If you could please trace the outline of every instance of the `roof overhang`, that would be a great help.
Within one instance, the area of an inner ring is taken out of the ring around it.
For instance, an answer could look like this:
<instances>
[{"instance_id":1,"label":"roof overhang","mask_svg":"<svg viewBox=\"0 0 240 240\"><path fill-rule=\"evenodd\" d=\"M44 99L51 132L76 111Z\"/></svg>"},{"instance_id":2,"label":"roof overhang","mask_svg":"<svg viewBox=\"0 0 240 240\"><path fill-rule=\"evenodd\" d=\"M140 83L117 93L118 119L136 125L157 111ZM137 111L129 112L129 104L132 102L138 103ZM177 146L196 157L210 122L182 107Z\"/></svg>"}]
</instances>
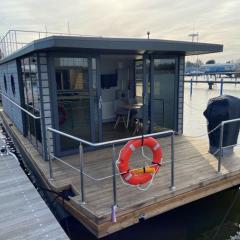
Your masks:
<instances>
[{"instance_id":1,"label":"roof overhang","mask_svg":"<svg viewBox=\"0 0 240 240\"><path fill-rule=\"evenodd\" d=\"M44 50L68 50L94 52L114 52L131 53L135 54L140 53L169 54L176 54L189 56L190 55L196 55L220 52L224 51L223 50L223 45L219 44L199 43L194 42L178 41L169 40L149 39L120 38L87 37L62 36L52 36L37 40L30 43L24 47L7 57L3 59L0 63L6 62L30 53L32 52Z\"/></svg>"}]
</instances>

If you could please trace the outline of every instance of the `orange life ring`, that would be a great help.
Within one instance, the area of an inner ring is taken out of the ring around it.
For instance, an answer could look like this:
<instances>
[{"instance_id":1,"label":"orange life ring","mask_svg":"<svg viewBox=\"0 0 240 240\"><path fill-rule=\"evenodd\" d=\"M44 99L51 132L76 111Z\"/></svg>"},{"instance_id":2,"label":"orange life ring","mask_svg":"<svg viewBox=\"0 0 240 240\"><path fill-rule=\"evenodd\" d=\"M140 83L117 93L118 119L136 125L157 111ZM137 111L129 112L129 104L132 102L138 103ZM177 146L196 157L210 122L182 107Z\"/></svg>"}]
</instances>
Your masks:
<instances>
[{"instance_id":1,"label":"orange life ring","mask_svg":"<svg viewBox=\"0 0 240 240\"><path fill-rule=\"evenodd\" d=\"M59 120L59 125L61 125L66 121L67 117L66 111L63 105L61 104L62 105L58 105Z\"/></svg>"},{"instance_id":2,"label":"orange life ring","mask_svg":"<svg viewBox=\"0 0 240 240\"><path fill-rule=\"evenodd\" d=\"M133 140L129 141L123 148L120 153L119 159L118 162L118 168L121 175L124 181L131 185L141 185L146 183L151 180L153 176L152 173L156 174L158 172L162 159L162 150L160 145L158 141L151 137L146 137L148 138ZM135 150L137 148L142 146L146 146L150 148L152 150L153 156L152 166L143 167L142 171L139 171L139 169L130 169L129 166L129 158L130 160L132 154Z\"/></svg>"}]
</instances>

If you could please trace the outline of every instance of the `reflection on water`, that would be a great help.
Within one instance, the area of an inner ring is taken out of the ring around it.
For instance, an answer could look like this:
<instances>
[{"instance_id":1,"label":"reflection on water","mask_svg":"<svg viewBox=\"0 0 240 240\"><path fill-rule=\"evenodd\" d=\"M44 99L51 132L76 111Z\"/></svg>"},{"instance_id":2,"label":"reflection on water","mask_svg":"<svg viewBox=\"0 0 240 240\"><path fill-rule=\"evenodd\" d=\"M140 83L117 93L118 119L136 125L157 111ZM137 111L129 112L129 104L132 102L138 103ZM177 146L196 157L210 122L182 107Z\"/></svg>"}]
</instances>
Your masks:
<instances>
[{"instance_id":1,"label":"reflection on water","mask_svg":"<svg viewBox=\"0 0 240 240\"><path fill-rule=\"evenodd\" d=\"M237 187L213 195L203 199L173 210L153 218L149 219L103 239L132 239L145 240L158 239L169 240L173 239L182 240L235 240L240 239L240 193ZM189 87L186 83L185 89L184 112L184 135L197 136L207 132L206 121L202 113L206 108L208 100L213 97L219 96L220 90L220 86L215 85L213 90L208 90L206 84L194 84L193 93L191 100L189 94L190 92ZM71 217L62 221L62 225L72 240L82 239L85 240L97 239L83 227L74 219ZM224 94L240 97L240 86L226 85L224 88Z\"/></svg>"}]
</instances>

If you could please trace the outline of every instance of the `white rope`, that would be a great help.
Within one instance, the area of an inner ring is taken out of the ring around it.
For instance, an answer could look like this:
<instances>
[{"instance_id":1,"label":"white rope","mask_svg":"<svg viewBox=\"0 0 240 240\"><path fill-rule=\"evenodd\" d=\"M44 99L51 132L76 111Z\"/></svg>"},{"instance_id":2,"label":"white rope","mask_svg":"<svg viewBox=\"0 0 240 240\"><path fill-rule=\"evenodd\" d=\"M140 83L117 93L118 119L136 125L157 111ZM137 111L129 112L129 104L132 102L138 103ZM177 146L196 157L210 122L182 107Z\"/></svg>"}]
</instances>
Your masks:
<instances>
[{"instance_id":1,"label":"white rope","mask_svg":"<svg viewBox=\"0 0 240 240\"><path fill-rule=\"evenodd\" d=\"M218 124L215 128L208 132L204 134L196 136L192 136L184 135L183 136L190 138L198 138L209 135L218 129L221 125L221 124L222 123Z\"/></svg>"},{"instance_id":2,"label":"white rope","mask_svg":"<svg viewBox=\"0 0 240 240\"><path fill-rule=\"evenodd\" d=\"M143 191L147 191L152 185L157 172L158 172L159 168L159 165L158 167L154 173L153 174L151 179L148 183L145 188L142 188L141 185L136 185L138 186L132 185L130 184L123 180L122 176L120 176L120 178L123 184L129 187L137 187L138 190ZM118 166L121 153L121 152L123 148L119 151L118 160L117 158L115 165L116 163L116 168L117 168L120 174L120 175L124 174L126 173L123 173L121 174L119 169ZM143 157L144 157L148 160L152 162L152 161L149 157L144 154L143 146L140 148L142 149L142 153ZM152 165L148 165L151 166L156 166L156 164L150 164ZM162 159L161 161L160 165L162 163Z\"/></svg>"}]
</instances>

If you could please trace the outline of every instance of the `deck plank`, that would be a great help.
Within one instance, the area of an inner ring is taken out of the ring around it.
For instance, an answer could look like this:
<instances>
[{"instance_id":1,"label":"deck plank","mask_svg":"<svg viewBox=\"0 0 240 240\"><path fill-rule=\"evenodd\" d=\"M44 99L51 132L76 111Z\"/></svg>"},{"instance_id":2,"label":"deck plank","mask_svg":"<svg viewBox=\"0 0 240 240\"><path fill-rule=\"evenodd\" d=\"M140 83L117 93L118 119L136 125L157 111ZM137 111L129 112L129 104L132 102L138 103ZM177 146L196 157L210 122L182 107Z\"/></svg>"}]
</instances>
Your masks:
<instances>
[{"instance_id":1,"label":"deck plank","mask_svg":"<svg viewBox=\"0 0 240 240\"><path fill-rule=\"evenodd\" d=\"M50 239L53 240L65 240L69 239L39 194L23 171L15 158L11 155L1 155L0 158L0 212L0 239L9 240L21 239L26 240Z\"/></svg>"}]
</instances>

